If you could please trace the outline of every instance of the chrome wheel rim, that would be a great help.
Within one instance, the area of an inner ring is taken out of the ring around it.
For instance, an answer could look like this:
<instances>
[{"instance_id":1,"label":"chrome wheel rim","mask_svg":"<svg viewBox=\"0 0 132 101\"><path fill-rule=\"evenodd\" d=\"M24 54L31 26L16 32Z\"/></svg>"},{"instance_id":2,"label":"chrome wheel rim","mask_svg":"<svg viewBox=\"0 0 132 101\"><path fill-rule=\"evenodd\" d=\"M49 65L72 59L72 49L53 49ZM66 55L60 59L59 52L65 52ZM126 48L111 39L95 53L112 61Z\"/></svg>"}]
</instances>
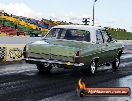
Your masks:
<instances>
[{"instance_id":1,"label":"chrome wheel rim","mask_svg":"<svg viewBox=\"0 0 132 101\"><path fill-rule=\"evenodd\" d=\"M55 69L59 68L58 67L58 65L54 64L52 64L52 67Z\"/></svg>"},{"instance_id":2,"label":"chrome wheel rim","mask_svg":"<svg viewBox=\"0 0 132 101\"><path fill-rule=\"evenodd\" d=\"M49 67L50 64L48 63L44 63L44 67Z\"/></svg>"},{"instance_id":3,"label":"chrome wheel rim","mask_svg":"<svg viewBox=\"0 0 132 101\"><path fill-rule=\"evenodd\" d=\"M119 63L119 59L117 57L116 60L116 67L118 67L120 62Z\"/></svg>"},{"instance_id":4,"label":"chrome wheel rim","mask_svg":"<svg viewBox=\"0 0 132 101\"><path fill-rule=\"evenodd\" d=\"M94 74L95 72L96 67L95 64L94 60L91 64L91 73Z\"/></svg>"}]
</instances>

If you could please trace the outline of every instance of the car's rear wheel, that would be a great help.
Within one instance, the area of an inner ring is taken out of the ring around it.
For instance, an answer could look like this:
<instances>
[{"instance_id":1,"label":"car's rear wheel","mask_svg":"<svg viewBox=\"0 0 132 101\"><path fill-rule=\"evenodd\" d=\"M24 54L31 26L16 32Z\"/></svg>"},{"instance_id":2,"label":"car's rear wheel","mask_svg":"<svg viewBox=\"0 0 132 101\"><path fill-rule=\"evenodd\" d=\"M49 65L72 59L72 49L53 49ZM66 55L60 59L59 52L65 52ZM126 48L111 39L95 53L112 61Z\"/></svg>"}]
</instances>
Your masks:
<instances>
[{"instance_id":1,"label":"car's rear wheel","mask_svg":"<svg viewBox=\"0 0 132 101\"><path fill-rule=\"evenodd\" d=\"M116 70L119 68L120 60L120 56L115 57L117 58L112 62L112 67L115 71Z\"/></svg>"},{"instance_id":2,"label":"car's rear wheel","mask_svg":"<svg viewBox=\"0 0 132 101\"><path fill-rule=\"evenodd\" d=\"M97 64L95 60L92 60L89 66L86 66L86 68L82 70L85 75L95 75L95 74L97 70Z\"/></svg>"},{"instance_id":3,"label":"car's rear wheel","mask_svg":"<svg viewBox=\"0 0 132 101\"><path fill-rule=\"evenodd\" d=\"M42 64L38 64L36 65L38 70L39 70L40 73L49 73L52 68L52 67L49 63L46 63Z\"/></svg>"}]
</instances>

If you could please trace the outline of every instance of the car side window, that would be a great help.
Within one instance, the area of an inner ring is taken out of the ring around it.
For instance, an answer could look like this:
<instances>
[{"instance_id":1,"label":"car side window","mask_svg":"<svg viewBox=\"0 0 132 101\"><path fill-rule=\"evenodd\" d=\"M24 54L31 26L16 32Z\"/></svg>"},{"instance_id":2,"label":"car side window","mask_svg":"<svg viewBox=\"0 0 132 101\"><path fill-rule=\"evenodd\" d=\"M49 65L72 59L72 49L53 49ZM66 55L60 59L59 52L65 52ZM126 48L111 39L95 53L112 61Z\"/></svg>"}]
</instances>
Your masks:
<instances>
[{"instance_id":1,"label":"car side window","mask_svg":"<svg viewBox=\"0 0 132 101\"><path fill-rule=\"evenodd\" d=\"M89 31L85 31L84 36L84 41L90 42L90 32Z\"/></svg>"},{"instance_id":2,"label":"car side window","mask_svg":"<svg viewBox=\"0 0 132 101\"><path fill-rule=\"evenodd\" d=\"M110 40L108 39L110 39L107 32L102 30L101 32L103 36L104 42L105 44L105 42L109 42Z\"/></svg>"},{"instance_id":3,"label":"car side window","mask_svg":"<svg viewBox=\"0 0 132 101\"><path fill-rule=\"evenodd\" d=\"M102 34L98 29L96 32L96 43L99 44L103 43L103 38Z\"/></svg>"},{"instance_id":4,"label":"car side window","mask_svg":"<svg viewBox=\"0 0 132 101\"><path fill-rule=\"evenodd\" d=\"M65 37L66 29L60 29L57 36L57 39L63 39Z\"/></svg>"},{"instance_id":5,"label":"car side window","mask_svg":"<svg viewBox=\"0 0 132 101\"><path fill-rule=\"evenodd\" d=\"M59 29L51 29L46 37L47 38L56 38L58 34L57 34L59 31Z\"/></svg>"},{"instance_id":6,"label":"car side window","mask_svg":"<svg viewBox=\"0 0 132 101\"><path fill-rule=\"evenodd\" d=\"M65 29L57 28L53 28L55 29L51 29L47 35L46 38L50 38L63 39L65 35L66 30Z\"/></svg>"}]
</instances>

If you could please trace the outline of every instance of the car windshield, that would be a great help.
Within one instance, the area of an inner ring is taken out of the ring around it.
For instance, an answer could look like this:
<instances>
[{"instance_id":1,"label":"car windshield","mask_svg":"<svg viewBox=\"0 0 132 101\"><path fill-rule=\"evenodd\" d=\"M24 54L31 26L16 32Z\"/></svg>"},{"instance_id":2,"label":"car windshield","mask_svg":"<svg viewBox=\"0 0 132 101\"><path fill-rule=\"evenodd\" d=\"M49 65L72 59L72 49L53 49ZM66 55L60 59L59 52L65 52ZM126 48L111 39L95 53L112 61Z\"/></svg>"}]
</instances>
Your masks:
<instances>
[{"instance_id":1,"label":"car windshield","mask_svg":"<svg viewBox=\"0 0 132 101\"><path fill-rule=\"evenodd\" d=\"M47 38L62 39L72 40L81 41L85 41L90 42L90 32L85 30L71 29L56 28L52 28L54 29L51 29L47 35L44 37Z\"/></svg>"}]
</instances>

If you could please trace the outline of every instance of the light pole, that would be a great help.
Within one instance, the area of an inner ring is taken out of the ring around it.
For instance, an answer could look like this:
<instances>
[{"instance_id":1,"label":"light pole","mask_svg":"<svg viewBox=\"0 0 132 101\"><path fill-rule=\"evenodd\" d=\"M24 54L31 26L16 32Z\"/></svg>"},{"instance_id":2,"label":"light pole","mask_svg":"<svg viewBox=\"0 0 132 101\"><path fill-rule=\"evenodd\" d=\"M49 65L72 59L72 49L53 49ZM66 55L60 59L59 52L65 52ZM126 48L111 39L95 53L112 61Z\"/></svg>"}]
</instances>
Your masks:
<instances>
[{"instance_id":1,"label":"light pole","mask_svg":"<svg viewBox=\"0 0 132 101\"><path fill-rule=\"evenodd\" d=\"M97 0L94 0L93 7L93 25L94 27L94 22L95 18L94 16L95 10L94 12L95 6L95 2L97 2Z\"/></svg>"}]
</instances>

